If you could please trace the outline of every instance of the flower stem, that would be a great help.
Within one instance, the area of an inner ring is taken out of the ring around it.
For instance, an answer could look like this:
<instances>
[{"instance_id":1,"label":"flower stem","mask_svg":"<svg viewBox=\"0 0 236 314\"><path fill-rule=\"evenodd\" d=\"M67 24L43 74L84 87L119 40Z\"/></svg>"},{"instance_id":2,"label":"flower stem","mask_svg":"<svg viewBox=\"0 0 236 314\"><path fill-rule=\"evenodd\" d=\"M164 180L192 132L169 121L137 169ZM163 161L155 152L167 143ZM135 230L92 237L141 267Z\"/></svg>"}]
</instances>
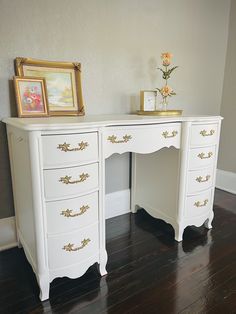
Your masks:
<instances>
[{"instance_id":1,"label":"flower stem","mask_svg":"<svg viewBox=\"0 0 236 314\"><path fill-rule=\"evenodd\" d=\"M168 66L166 64L165 69L165 70L167 74L167 70ZM167 77L166 80L166 86L168 82L168 81Z\"/></svg>"}]
</instances>

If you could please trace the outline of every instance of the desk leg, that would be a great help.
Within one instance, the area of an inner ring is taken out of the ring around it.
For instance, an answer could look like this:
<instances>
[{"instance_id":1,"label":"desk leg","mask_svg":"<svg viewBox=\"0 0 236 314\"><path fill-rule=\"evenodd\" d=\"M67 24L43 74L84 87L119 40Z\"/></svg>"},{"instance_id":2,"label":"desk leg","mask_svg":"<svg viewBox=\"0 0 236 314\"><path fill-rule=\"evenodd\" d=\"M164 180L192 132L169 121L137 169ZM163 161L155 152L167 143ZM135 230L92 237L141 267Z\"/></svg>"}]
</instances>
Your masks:
<instances>
[{"instance_id":1,"label":"desk leg","mask_svg":"<svg viewBox=\"0 0 236 314\"><path fill-rule=\"evenodd\" d=\"M107 253L105 249L101 254L100 252L100 258L99 271L102 277L103 276L107 274L106 266L107 262Z\"/></svg>"},{"instance_id":2,"label":"desk leg","mask_svg":"<svg viewBox=\"0 0 236 314\"><path fill-rule=\"evenodd\" d=\"M136 155L135 153L131 153L131 211L132 213L136 213L139 207L136 204Z\"/></svg>"},{"instance_id":3,"label":"desk leg","mask_svg":"<svg viewBox=\"0 0 236 314\"><path fill-rule=\"evenodd\" d=\"M40 288L40 292L39 297L41 301L43 301L49 299L49 292L50 286L49 279L47 275L43 274L44 275L38 275L38 279L37 277L39 288Z\"/></svg>"},{"instance_id":4,"label":"desk leg","mask_svg":"<svg viewBox=\"0 0 236 314\"><path fill-rule=\"evenodd\" d=\"M100 272L101 276L103 276L107 274L106 267L108 256L107 257L106 244L106 238L105 207L105 160L103 148L103 134L101 131L99 134L99 156L101 156L99 161L99 174L100 172L99 179L99 247L100 245L99 252L99 262L98 269Z\"/></svg>"},{"instance_id":5,"label":"desk leg","mask_svg":"<svg viewBox=\"0 0 236 314\"><path fill-rule=\"evenodd\" d=\"M214 213L213 210L211 210L209 218L205 221L204 226L208 229L212 229L212 222L214 217Z\"/></svg>"},{"instance_id":6,"label":"desk leg","mask_svg":"<svg viewBox=\"0 0 236 314\"><path fill-rule=\"evenodd\" d=\"M181 242L183 239L184 228L179 224L175 224L177 225L173 225L173 226L175 233L175 239L177 242Z\"/></svg>"}]
</instances>

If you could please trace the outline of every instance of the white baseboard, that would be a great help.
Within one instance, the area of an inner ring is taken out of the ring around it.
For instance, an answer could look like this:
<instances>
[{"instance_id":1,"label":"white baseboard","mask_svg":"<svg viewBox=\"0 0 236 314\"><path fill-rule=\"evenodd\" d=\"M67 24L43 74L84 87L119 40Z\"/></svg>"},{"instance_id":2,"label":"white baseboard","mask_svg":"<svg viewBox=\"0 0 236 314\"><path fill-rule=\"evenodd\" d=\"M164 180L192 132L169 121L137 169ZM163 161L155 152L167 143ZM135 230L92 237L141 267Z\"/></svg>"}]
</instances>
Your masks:
<instances>
[{"instance_id":1,"label":"white baseboard","mask_svg":"<svg viewBox=\"0 0 236 314\"><path fill-rule=\"evenodd\" d=\"M17 246L16 232L15 221L15 217L10 217L8 218L0 219L0 251L1 251Z\"/></svg>"},{"instance_id":2,"label":"white baseboard","mask_svg":"<svg viewBox=\"0 0 236 314\"><path fill-rule=\"evenodd\" d=\"M107 194L106 193L105 200L105 217L106 219L125 214L130 212L130 191L128 188L127 190L123 190Z\"/></svg>"},{"instance_id":3,"label":"white baseboard","mask_svg":"<svg viewBox=\"0 0 236 314\"><path fill-rule=\"evenodd\" d=\"M218 169L217 168L216 177L216 187L218 188L234 194L236 194L236 173L231 172Z\"/></svg>"}]
</instances>

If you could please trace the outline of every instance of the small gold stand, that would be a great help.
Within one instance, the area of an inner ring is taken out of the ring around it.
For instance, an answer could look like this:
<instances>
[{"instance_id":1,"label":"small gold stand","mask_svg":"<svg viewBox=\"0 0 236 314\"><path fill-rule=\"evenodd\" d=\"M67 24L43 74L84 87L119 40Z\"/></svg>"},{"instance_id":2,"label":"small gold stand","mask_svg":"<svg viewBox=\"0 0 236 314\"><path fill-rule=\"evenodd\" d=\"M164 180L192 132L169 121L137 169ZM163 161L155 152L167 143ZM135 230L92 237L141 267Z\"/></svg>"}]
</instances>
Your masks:
<instances>
[{"instance_id":1,"label":"small gold stand","mask_svg":"<svg viewBox=\"0 0 236 314\"><path fill-rule=\"evenodd\" d=\"M158 116L177 116L182 115L183 110L168 110L162 111L164 110L147 111L140 110L136 112L138 113L136 114L141 115Z\"/></svg>"}]
</instances>

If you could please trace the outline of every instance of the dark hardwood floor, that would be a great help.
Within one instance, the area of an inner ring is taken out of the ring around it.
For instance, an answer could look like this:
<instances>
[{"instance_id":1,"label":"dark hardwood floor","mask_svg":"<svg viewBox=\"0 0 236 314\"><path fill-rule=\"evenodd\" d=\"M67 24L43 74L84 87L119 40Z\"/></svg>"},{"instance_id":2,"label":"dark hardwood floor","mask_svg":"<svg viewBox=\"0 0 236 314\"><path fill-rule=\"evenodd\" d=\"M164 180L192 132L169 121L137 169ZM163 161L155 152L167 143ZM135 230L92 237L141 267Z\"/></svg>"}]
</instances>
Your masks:
<instances>
[{"instance_id":1,"label":"dark hardwood floor","mask_svg":"<svg viewBox=\"0 0 236 314\"><path fill-rule=\"evenodd\" d=\"M174 242L172 227L160 220L156 220L149 216L144 210L140 210L136 215L128 214L107 220L107 227L108 275L101 278L97 271L96 266L91 267L83 277L74 280L63 278L54 280L50 289L50 301L40 302L38 298L39 292L34 274L26 260L22 249L16 248L0 253L0 313L87 313L91 314L96 313L143 313L147 314L152 313L215 313L219 314L236 313L236 195L217 190L215 197L213 229L209 231L203 227L198 228L190 227L185 229L183 243Z\"/></svg>"}]
</instances>

